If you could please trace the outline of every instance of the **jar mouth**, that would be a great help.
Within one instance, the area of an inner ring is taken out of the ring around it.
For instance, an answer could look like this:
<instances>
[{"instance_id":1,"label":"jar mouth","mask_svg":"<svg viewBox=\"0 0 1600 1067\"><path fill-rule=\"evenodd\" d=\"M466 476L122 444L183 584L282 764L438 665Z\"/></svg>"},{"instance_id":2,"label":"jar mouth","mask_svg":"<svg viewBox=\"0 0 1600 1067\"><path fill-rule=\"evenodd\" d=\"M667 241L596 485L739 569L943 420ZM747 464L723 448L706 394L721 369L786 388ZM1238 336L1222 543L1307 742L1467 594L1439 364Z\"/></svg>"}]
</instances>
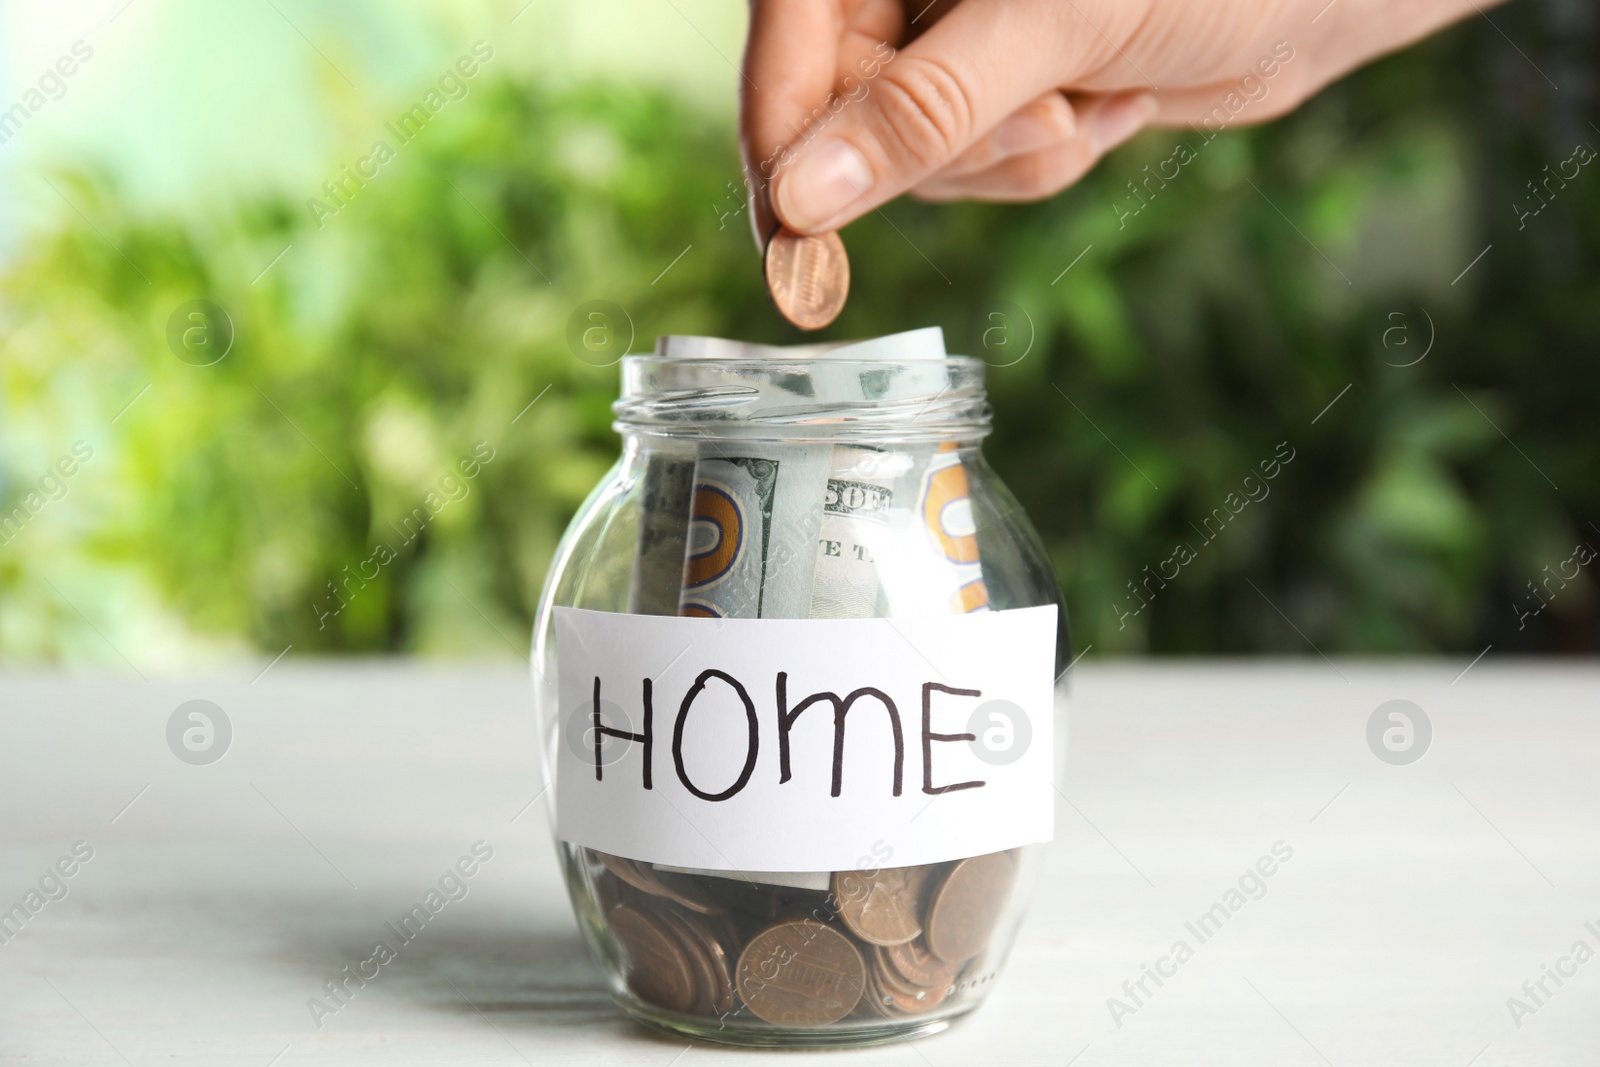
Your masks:
<instances>
[{"instance_id":1,"label":"jar mouth","mask_svg":"<svg viewBox=\"0 0 1600 1067\"><path fill-rule=\"evenodd\" d=\"M757 359L642 355L622 359L622 396L613 405L616 430L623 435L799 441L818 440L929 441L978 438L989 433L991 412L983 387L984 362L970 357L950 356L934 359L868 360L767 357Z\"/></svg>"}]
</instances>

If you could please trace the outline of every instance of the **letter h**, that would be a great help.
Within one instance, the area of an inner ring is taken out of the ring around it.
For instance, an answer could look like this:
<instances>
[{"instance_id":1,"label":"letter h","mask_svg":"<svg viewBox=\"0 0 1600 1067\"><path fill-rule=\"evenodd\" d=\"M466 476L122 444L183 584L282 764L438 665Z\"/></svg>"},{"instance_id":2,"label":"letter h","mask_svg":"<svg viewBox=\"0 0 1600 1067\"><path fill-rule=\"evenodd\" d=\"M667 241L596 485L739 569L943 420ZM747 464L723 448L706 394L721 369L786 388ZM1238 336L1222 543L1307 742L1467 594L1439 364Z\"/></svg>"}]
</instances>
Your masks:
<instances>
[{"instance_id":1,"label":"letter h","mask_svg":"<svg viewBox=\"0 0 1600 1067\"><path fill-rule=\"evenodd\" d=\"M600 703L601 681L597 674L594 681L591 716L594 751L595 777L597 781L603 780L603 754L604 738L608 736L643 743L643 765L642 782L644 790L652 790L652 775L651 768L653 707L652 702L652 680L648 678L643 679L643 732L635 733L603 725L600 716Z\"/></svg>"}]
</instances>

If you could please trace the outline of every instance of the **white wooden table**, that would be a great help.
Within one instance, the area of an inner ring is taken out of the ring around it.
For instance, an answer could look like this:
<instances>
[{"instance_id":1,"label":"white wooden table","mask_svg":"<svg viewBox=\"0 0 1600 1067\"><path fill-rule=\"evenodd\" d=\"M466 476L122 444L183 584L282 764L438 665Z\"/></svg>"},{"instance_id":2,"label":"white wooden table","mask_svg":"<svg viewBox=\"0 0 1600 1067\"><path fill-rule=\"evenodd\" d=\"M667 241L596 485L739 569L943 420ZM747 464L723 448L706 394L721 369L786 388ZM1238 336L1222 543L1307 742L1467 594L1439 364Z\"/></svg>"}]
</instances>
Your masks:
<instances>
[{"instance_id":1,"label":"white wooden table","mask_svg":"<svg viewBox=\"0 0 1600 1067\"><path fill-rule=\"evenodd\" d=\"M1499 666L1491 655L1458 679L1463 662L1085 665L1077 672L1067 779L1044 883L1009 966L987 1004L943 1036L857 1052L786 1055L694 1045L644 1031L612 1008L577 936L548 839L523 672L515 666L299 665L289 658L251 684L252 670L182 682L25 676L0 677L0 913L13 907L80 840L94 853L0 950L0 1062L36 1064L650 1064L768 1063L1146 1065L1600 1065L1600 961L1568 956L1578 940L1600 953L1600 669L1546 664ZM479 839L495 850L468 887L319 1029L306 1004L332 976L370 956L375 942ZM1424 708L1435 729L1429 752L1410 766L1387 765L1368 749L1365 724L1378 705L1402 697ZM214 700L235 731L226 756L208 767L183 764L166 745L168 717L188 699ZM1188 929L1279 841L1294 854L1203 943ZM1522 988L1548 966L1573 973L1534 1002ZM1171 975L1132 1000L1145 963ZM1162 961L1181 938L1193 958Z\"/></svg>"}]
</instances>

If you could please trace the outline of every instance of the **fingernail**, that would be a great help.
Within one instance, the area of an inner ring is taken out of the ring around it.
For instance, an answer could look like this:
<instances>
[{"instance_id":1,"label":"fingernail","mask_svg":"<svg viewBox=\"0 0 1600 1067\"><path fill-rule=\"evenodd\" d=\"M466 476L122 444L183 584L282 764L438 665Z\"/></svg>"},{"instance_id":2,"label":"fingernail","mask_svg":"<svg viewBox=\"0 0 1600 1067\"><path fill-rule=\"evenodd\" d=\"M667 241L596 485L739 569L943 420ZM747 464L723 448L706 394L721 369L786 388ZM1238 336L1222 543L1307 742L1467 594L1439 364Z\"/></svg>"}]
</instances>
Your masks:
<instances>
[{"instance_id":1,"label":"fingernail","mask_svg":"<svg viewBox=\"0 0 1600 1067\"><path fill-rule=\"evenodd\" d=\"M1070 135L1070 130L1063 129L1061 124L1027 113L1020 113L1007 118L996 128L993 135L995 147L1002 155L1009 156L1035 151L1066 140Z\"/></svg>"},{"instance_id":2,"label":"fingernail","mask_svg":"<svg viewBox=\"0 0 1600 1067\"><path fill-rule=\"evenodd\" d=\"M1096 155L1110 150L1134 135L1156 115L1158 107L1155 97L1147 92L1139 95L1110 101L1099 110L1091 125L1091 138Z\"/></svg>"},{"instance_id":3,"label":"fingernail","mask_svg":"<svg viewBox=\"0 0 1600 1067\"><path fill-rule=\"evenodd\" d=\"M854 147L840 140L828 140L817 145L798 159L787 174L779 174L775 192L780 214L791 229L808 230L820 227L870 192L872 177L864 158Z\"/></svg>"}]
</instances>

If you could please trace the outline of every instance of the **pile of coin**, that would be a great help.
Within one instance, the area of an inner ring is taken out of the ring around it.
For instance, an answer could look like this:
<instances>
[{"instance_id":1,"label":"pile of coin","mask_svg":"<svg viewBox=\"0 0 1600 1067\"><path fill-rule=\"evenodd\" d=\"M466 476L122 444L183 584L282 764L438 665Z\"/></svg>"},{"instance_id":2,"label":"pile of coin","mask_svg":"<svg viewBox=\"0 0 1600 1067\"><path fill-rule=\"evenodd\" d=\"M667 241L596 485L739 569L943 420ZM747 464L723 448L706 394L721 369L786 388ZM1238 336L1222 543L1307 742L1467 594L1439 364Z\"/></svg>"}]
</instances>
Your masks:
<instances>
[{"instance_id":1,"label":"pile of coin","mask_svg":"<svg viewBox=\"0 0 1600 1067\"><path fill-rule=\"evenodd\" d=\"M833 873L825 890L757 882L760 875L744 872L732 877L677 873L643 862L582 849L609 934L620 955L625 983L638 1000L666 1012L702 1017L721 1026L736 1020L798 1029L922 1015L943 1005L963 976L979 968L1015 884L1017 859L1013 851L921 866Z\"/></svg>"}]
</instances>

